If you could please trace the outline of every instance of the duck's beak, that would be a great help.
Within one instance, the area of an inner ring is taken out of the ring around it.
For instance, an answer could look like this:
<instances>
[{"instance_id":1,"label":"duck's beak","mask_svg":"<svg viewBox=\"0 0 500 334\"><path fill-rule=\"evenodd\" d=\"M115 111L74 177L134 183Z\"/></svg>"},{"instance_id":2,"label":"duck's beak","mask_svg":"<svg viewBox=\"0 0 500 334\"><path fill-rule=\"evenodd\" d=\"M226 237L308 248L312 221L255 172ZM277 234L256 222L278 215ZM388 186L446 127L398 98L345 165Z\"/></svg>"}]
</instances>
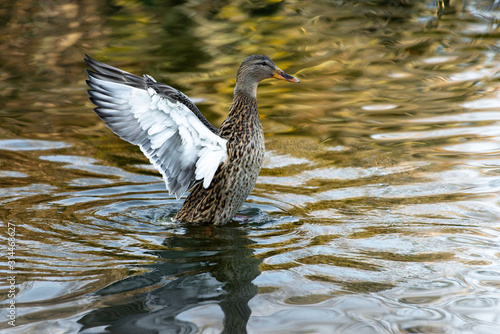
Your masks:
<instances>
[{"instance_id":1,"label":"duck's beak","mask_svg":"<svg viewBox=\"0 0 500 334\"><path fill-rule=\"evenodd\" d=\"M278 68L276 68L276 72L272 77L274 78L283 80L291 82L297 83L301 82L297 78L286 73L282 70Z\"/></svg>"}]
</instances>

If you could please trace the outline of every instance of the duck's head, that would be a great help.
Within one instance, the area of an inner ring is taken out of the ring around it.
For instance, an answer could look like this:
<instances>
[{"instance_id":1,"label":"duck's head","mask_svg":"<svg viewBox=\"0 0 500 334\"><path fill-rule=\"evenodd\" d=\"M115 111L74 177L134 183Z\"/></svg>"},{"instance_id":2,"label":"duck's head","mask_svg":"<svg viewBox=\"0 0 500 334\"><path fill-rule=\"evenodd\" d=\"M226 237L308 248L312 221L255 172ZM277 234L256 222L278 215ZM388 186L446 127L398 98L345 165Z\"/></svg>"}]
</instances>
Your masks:
<instances>
[{"instance_id":1,"label":"duck's head","mask_svg":"<svg viewBox=\"0 0 500 334\"><path fill-rule=\"evenodd\" d=\"M298 83L299 79L290 75L279 69L273 61L268 57L264 55L253 55L246 58L241 64L238 70L236 80L236 86L235 90L245 91L254 95L255 95L257 84L264 79L273 78Z\"/></svg>"}]
</instances>

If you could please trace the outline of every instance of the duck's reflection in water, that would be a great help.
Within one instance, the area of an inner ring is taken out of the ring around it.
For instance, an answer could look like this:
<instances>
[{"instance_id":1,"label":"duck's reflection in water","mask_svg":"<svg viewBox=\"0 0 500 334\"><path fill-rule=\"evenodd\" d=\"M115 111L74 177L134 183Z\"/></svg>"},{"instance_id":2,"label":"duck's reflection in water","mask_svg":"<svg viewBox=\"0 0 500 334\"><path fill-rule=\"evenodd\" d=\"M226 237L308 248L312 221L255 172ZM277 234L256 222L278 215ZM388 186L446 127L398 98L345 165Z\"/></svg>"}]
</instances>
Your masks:
<instances>
[{"instance_id":1,"label":"duck's reflection in water","mask_svg":"<svg viewBox=\"0 0 500 334\"><path fill-rule=\"evenodd\" d=\"M83 325L82 330L92 332L101 329L111 333L194 333L199 331L194 323L177 319L177 315L195 307L208 304L218 304L224 313L223 333L246 333L246 325L251 313L248 303L257 293L257 288L252 282L260 273L258 268L261 260L251 257L253 250L247 246L254 242L247 238L245 230L232 226L215 228L211 227L194 226L185 228L182 234L177 234L165 239L164 244L168 246L168 250L153 252L162 260L150 266L152 271L119 281L99 291L97 295L109 305L92 311L78 321ZM214 323L218 316L214 314Z\"/></svg>"}]
</instances>

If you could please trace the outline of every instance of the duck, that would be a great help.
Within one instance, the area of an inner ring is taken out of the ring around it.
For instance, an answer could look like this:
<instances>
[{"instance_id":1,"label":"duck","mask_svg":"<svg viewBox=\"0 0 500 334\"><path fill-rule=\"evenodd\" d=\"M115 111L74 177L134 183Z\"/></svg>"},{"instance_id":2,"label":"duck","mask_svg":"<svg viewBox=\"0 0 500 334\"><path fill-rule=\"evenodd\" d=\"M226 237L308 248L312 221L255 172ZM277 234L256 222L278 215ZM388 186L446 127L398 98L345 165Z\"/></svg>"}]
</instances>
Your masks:
<instances>
[{"instance_id":1,"label":"duck","mask_svg":"<svg viewBox=\"0 0 500 334\"><path fill-rule=\"evenodd\" d=\"M264 134L257 104L257 86L261 81L271 78L297 83L299 79L284 72L266 55L252 55L243 60L237 71L234 97L227 116L218 129L212 125L188 96L175 88L157 81L149 75L138 76L93 59L86 54L84 60L90 68L87 72L90 101L95 105L94 111L110 130L127 142L137 145L162 176L168 191L178 199L190 191L173 220L184 223L223 225L231 221L254 187L262 166L265 151Z\"/></svg>"}]
</instances>

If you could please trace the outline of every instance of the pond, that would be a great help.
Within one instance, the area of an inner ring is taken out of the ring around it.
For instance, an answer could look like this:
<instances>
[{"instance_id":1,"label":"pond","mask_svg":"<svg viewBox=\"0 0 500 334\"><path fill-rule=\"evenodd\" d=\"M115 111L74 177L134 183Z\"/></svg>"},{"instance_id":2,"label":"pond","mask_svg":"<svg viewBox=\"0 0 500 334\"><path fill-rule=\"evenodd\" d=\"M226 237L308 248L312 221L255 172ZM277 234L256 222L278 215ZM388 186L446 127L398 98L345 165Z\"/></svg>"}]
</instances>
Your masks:
<instances>
[{"instance_id":1,"label":"pond","mask_svg":"<svg viewBox=\"0 0 500 334\"><path fill-rule=\"evenodd\" d=\"M0 206L2 264L0 333L493 333L500 333L500 5L494 0L447 1L386 0L326 1L214 1L24 0L1 5L0 18ZM265 162L255 188L236 217L226 227L193 226L172 221L184 201L168 194L161 177L137 148L116 137L94 113L86 92L84 54L141 76L144 72L190 96L215 127L221 124L232 101L236 70L243 59L252 54L266 54L282 69L302 80L299 85L271 79L258 86L258 103L266 138Z\"/></svg>"}]
</instances>

